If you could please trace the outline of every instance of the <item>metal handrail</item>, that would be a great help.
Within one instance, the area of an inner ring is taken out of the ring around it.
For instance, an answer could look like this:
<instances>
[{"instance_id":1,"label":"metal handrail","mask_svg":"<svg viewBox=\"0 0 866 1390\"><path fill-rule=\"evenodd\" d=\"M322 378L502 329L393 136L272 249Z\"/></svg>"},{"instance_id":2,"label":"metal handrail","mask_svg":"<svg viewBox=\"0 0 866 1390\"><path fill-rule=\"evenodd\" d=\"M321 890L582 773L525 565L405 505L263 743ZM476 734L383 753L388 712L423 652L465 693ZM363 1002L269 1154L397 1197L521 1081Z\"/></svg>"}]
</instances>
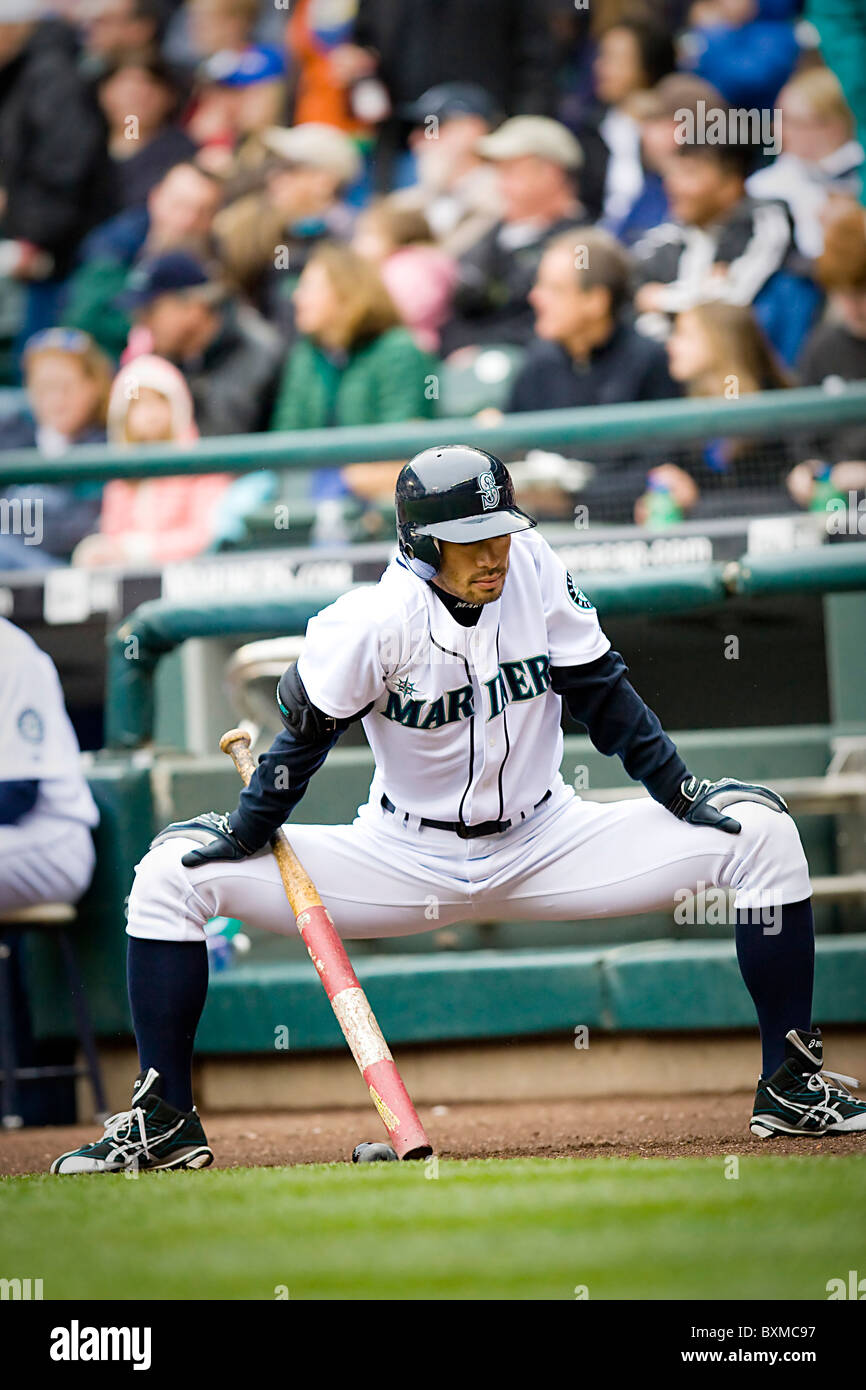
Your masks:
<instances>
[{"instance_id":1,"label":"metal handrail","mask_svg":"<svg viewBox=\"0 0 866 1390\"><path fill-rule=\"evenodd\" d=\"M219 471L242 473L265 469L299 471L386 459L402 459L433 445L459 442L505 453L532 448L552 448L577 456L587 447L628 445L640 448L657 439L682 441L719 436L729 437L833 427L866 420L866 383L850 383L831 394L818 387L755 393L739 399L684 399L510 414L491 424L460 418L206 438L187 448L175 445L79 446L57 460L47 460L35 449L0 452L0 486L49 481L101 482L114 478L193 475Z\"/></svg>"}]
</instances>

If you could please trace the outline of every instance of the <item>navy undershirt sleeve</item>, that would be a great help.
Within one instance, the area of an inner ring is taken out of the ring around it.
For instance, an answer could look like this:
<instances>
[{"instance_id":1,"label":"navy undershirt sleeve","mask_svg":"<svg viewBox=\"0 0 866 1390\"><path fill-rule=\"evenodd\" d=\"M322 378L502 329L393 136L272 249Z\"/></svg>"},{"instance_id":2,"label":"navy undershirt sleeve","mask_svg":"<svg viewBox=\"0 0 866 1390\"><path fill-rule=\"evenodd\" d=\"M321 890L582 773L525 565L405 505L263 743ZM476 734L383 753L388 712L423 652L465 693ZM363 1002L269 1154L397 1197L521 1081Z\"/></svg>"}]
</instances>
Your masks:
<instances>
[{"instance_id":1,"label":"navy undershirt sleeve","mask_svg":"<svg viewBox=\"0 0 866 1390\"><path fill-rule=\"evenodd\" d=\"M653 798L663 804L670 802L689 773L674 744L664 731L658 719L627 680L628 669L621 655L612 650L596 660L584 665L551 668L551 684L554 691L561 695L572 717L584 725L594 746L603 754L619 756L627 773L633 780L642 782Z\"/></svg>"},{"instance_id":2,"label":"navy undershirt sleeve","mask_svg":"<svg viewBox=\"0 0 866 1390\"><path fill-rule=\"evenodd\" d=\"M0 825L8 825L15 824L35 806L38 796L39 780L18 780L16 781L0 781Z\"/></svg>"},{"instance_id":3,"label":"navy undershirt sleeve","mask_svg":"<svg viewBox=\"0 0 866 1390\"><path fill-rule=\"evenodd\" d=\"M231 828L241 843L251 851L264 847L300 801L312 776L323 764L329 752L347 726L347 721L340 721L336 729L325 734L315 741L299 741L296 735L286 729L278 733L271 746L261 757L248 786L241 791L238 807L229 817Z\"/></svg>"}]
</instances>

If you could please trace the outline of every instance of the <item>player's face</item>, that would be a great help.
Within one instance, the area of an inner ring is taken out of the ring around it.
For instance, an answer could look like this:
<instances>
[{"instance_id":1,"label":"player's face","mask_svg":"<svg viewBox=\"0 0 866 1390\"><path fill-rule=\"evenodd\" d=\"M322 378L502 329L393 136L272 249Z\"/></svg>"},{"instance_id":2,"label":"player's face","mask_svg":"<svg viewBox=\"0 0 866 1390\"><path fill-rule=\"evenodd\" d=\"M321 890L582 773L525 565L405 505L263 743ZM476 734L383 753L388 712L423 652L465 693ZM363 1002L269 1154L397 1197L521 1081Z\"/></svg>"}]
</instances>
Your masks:
<instances>
[{"instance_id":1,"label":"player's face","mask_svg":"<svg viewBox=\"0 0 866 1390\"><path fill-rule=\"evenodd\" d=\"M506 535L468 544L441 541L442 561L435 582L447 591L466 602L480 605L495 601L501 596L508 570L511 535Z\"/></svg>"}]
</instances>

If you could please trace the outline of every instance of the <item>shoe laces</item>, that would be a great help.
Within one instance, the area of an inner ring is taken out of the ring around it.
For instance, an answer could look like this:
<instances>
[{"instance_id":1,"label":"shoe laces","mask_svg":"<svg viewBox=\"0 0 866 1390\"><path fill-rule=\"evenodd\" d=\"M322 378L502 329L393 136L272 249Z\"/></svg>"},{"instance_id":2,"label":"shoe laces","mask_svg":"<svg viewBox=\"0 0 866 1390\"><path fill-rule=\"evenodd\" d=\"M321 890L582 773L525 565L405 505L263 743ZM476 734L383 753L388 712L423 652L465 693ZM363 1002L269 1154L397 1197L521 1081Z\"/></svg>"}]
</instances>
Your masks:
<instances>
[{"instance_id":1,"label":"shoe laces","mask_svg":"<svg viewBox=\"0 0 866 1390\"><path fill-rule=\"evenodd\" d=\"M111 1141L118 1157L122 1157L127 1165L142 1153L149 1159L151 1157L144 1110L139 1106L126 1111L122 1111L108 1117L105 1122L102 1142Z\"/></svg>"},{"instance_id":2,"label":"shoe laces","mask_svg":"<svg viewBox=\"0 0 866 1390\"><path fill-rule=\"evenodd\" d=\"M857 1100L851 1094L850 1088L858 1089L860 1084L857 1078L827 1070L822 1070L813 1074L807 1081L807 1089L822 1092L824 1103L829 1104L832 1096L841 1097L848 1100ZM834 1086L831 1081L840 1084Z\"/></svg>"}]
</instances>

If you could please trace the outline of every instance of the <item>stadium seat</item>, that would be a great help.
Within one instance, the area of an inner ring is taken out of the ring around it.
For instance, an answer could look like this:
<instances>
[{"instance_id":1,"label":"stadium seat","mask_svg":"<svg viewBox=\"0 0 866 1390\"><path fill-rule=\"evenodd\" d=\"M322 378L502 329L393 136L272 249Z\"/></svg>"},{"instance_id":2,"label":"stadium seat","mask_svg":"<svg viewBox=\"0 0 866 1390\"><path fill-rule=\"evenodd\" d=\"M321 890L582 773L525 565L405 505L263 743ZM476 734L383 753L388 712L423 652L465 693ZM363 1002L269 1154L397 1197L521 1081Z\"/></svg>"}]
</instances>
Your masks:
<instances>
[{"instance_id":1,"label":"stadium seat","mask_svg":"<svg viewBox=\"0 0 866 1390\"><path fill-rule=\"evenodd\" d=\"M504 344L495 346L462 350L457 358L442 364L436 413L439 418L471 416L486 408L505 409L512 384L525 358L526 350L519 346Z\"/></svg>"}]
</instances>

